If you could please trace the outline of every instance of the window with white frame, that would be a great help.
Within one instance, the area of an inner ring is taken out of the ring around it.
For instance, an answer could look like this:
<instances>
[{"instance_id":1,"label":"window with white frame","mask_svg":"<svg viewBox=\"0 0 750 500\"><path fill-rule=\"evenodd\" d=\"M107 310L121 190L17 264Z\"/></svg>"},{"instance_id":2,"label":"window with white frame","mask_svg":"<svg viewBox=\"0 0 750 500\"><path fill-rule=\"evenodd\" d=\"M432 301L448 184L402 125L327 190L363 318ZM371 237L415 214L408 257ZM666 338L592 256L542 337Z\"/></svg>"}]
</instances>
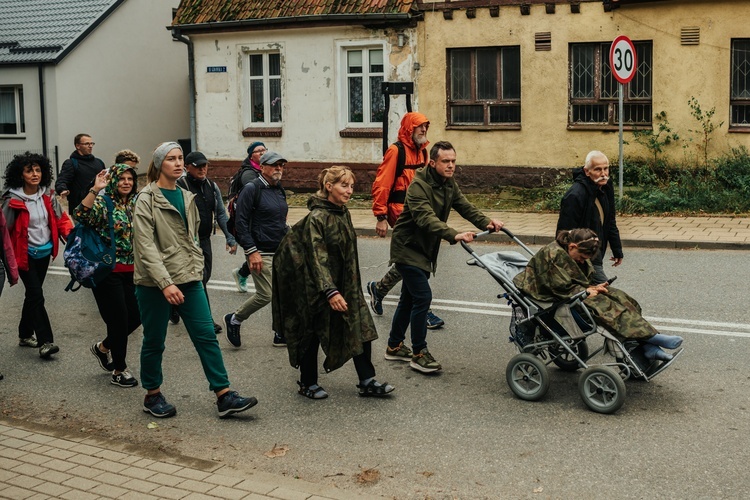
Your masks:
<instances>
[{"instance_id":1,"label":"window with white frame","mask_svg":"<svg viewBox=\"0 0 750 500\"><path fill-rule=\"evenodd\" d=\"M571 128L598 126L605 128L612 127L619 123L618 108L618 83L612 73L609 62L609 53L611 42L603 43L570 43L570 97L569 124ZM653 66L652 45L650 41L634 42L636 51L637 67L635 75L631 81L623 86L623 123L632 126L652 126L652 72Z\"/></svg>"},{"instance_id":2,"label":"window with white frame","mask_svg":"<svg viewBox=\"0 0 750 500\"><path fill-rule=\"evenodd\" d=\"M732 39L731 58L731 95L730 99L731 115L730 127L738 129L745 129L750 127L750 39Z\"/></svg>"},{"instance_id":3,"label":"window with white frame","mask_svg":"<svg viewBox=\"0 0 750 500\"><path fill-rule=\"evenodd\" d=\"M23 86L0 86L0 135L20 135L25 134L25 124L23 95Z\"/></svg>"},{"instance_id":4,"label":"window with white frame","mask_svg":"<svg viewBox=\"0 0 750 500\"><path fill-rule=\"evenodd\" d=\"M346 111L346 118L347 126L360 126L371 127L382 126L385 110L385 106L382 91L382 84L384 80L384 51L382 45L374 47L348 47L344 48Z\"/></svg>"},{"instance_id":5,"label":"window with white frame","mask_svg":"<svg viewBox=\"0 0 750 500\"><path fill-rule=\"evenodd\" d=\"M448 64L448 123L452 126L459 126L503 128L519 128L521 123L521 93L520 46L508 46L506 47L490 47L449 49L447 54Z\"/></svg>"},{"instance_id":6,"label":"window with white frame","mask_svg":"<svg viewBox=\"0 0 750 500\"><path fill-rule=\"evenodd\" d=\"M281 124L282 120L281 68L281 58L278 52L248 53L248 93L250 112L250 126L272 126Z\"/></svg>"}]
</instances>

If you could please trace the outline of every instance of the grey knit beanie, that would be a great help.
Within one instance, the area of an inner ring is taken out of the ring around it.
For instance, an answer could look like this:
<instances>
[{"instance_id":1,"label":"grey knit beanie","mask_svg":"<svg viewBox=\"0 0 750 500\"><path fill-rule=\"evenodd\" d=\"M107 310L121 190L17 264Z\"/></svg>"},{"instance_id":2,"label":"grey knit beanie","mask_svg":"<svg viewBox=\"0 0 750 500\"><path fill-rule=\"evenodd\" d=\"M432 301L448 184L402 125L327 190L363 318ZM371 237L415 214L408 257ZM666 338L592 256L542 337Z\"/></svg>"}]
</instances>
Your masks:
<instances>
[{"instance_id":1,"label":"grey knit beanie","mask_svg":"<svg viewBox=\"0 0 750 500\"><path fill-rule=\"evenodd\" d=\"M153 154L153 158L154 166L158 171L160 171L162 163L168 152L174 149L179 149L182 151L180 144L176 142L164 142L159 145L155 150Z\"/></svg>"}]
</instances>

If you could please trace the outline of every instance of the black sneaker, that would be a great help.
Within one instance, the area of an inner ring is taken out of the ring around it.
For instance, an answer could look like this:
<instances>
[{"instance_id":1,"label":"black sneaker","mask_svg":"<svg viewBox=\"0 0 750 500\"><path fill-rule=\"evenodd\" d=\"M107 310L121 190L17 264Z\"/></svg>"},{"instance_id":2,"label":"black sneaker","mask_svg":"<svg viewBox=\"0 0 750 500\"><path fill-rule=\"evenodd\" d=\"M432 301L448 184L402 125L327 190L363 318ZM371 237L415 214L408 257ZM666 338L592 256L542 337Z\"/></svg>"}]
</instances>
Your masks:
<instances>
[{"instance_id":1,"label":"black sneaker","mask_svg":"<svg viewBox=\"0 0 750 500\"><path fill-rule=\"evenodd\" d=\"M178 309L175 305L171 307L170 318L170 322L175 325L179 323L180 321L180 317Z\"/></svg>"},{"instance_id":2,"label":"black sneaker","mask_svg":"<svg viewBox=\"0 0 750 500\"><path fill-rule=\"evenodd\" d=\"M45 343L40 347L39 352L39 356L44 359L49 359L52 354L59 352L59 347L52 343Z\"/></svg>"},{"instance_id":3,"label":"black sneaker","mask_svg":"<svg viewBox=\"0 0 750 500\"><path fill-rule=\"evenodd\" d=\"M367 284L367 289L370 296L370 305L374 313L378 315L383 315L382 297L380 297L377 291L377 283L374 281L372 281Z\"/></svg>"},{"instance_id":4,"label":"black sneaker","mask_svg":"<svg viewBox=\"0 0 750 500\"><path fill-rule=\"evenodd\" d=\"M275 347L286 347L287 343L284 337L275 332L274 331L274 335L273 339L272 344Z\"/></svg>"},{"instance_id":5,"label":"black sneaker","mask_svg":"<svg viewBox=\"0 0 750 500\"><path fill-rule=\"evenodd\" d=\"M215 323L214 322L213 326L215 334L218 335L223 331L222 327L219 324Z\"/></svg>"},{"instance_id":6,"label":"black sneaker","mask_svg":"<svg viewBox=\"0 0 750 500\"><path fill-rule=\"evenodd\" d=\"M235 391L229 391L220 397L217 401L217 405L220 418L226 418L232 414L244 411L256 405L258 401L253 397L246 398L242 397Z\"/></svg>"},{"instance_id":7,"label":"black sneaker","mask_svg":"<svg viewBox=\"0 0 750 500\"><path fill-rule=\"evenodd\" d=\"M146 395L143 406L143 411L152 415L158 418L167 418L176 415L176 408L167 402L164 396L160 392L152 395Z\"/></svg>"},{"instance_id":8,"label":"black sneaker","mask_svg":"<svg viewBox=\"0 0 750 500\"><path fill-rule=\"evenodd\" d=\"M444 326L445 322L440 318L433 313L430 309L427 314L427 322L426 329L438 329Z\"/></svg>"},{"instance_id":9,"label":"black sneaker","mask_svg":"<svg viewBox=\"0 0 750 500\"><path fill-rule=\"evenodd\" d=\"M241 325L234 325L231 321L234 313L230 313L224 316L224 322L226 330L226 336L227 340L233 347L238 348L241 346L241 340L240 331Z\"/></svg>"},{"instance_id":10,"label":"black sneaker","mask_svg":"<svg viewBox=\"0 0 750 500\"><path fill-rule=\"evenodd\" d=\"M124 371L119 374L112 374L111 384L127 388L134 387L138 386L138 382L128 371Z\"/></svg>"},{"instance_id":11,"label":"black sneaker","mask_svg":"<svg viewBox=\"0 0 750 500\"><path fill-rule=\"evenodd\" d=\"M110 372L113 370L112 365L111 356L110 352L104 353L99 348L100 343L98 342L92 345L90 349L91 353L95 356L101 368L106 371Z\"/></svg>"}]
</instances>

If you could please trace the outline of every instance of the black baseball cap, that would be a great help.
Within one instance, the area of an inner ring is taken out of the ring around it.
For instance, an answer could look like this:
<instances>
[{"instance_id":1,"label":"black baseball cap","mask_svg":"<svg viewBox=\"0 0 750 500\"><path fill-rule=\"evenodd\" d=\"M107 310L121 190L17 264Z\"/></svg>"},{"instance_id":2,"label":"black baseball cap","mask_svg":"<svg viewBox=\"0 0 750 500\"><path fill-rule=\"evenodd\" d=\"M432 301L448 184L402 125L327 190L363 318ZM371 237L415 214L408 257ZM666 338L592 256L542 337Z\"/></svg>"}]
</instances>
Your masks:
<instances>
[{"instance_id":1,"label":"black baseball cap","mask_svg":"<svg viewBox=\"0 0 750 500\"><path fill-rule=\"evenodd\" d=\"M200 166L204 165L208 163L208 161L204 154L198 151L193 151L186 156L184 161L186 165L191 164L196 166Z\"/></svg>"}]
</instances>

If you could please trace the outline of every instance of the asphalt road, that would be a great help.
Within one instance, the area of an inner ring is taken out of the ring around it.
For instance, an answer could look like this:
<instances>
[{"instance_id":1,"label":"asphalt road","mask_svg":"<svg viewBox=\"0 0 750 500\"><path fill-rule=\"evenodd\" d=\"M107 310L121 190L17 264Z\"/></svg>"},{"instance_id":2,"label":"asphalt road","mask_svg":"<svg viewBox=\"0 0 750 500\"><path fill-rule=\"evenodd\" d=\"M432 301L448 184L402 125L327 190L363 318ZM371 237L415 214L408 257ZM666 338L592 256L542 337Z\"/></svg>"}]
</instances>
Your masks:
<instances>
[{"instance_id":1,"label":"asphalt road","mask_svg":"<svg viewBox=\"0 0 750 500\"><path fill-rule=\"evenodd\" d=\"M616 284L640 300L646 316L664 332L684 335L686 353L668 370L649 383L627 382L627 402L617 414L606 416L588 411L578 395L577 375L551 368L552 388L541 402L518 401L505 383L505 366L515 352L507 342L509 309L495 297L501 290L484 270L464 265L468 255L459 246L443 246L437 276L431 280L435 297L434 311L446 320L446 328L428 333L429 348L445 369L438 376L426 376L381 358L397 296L385 300L385 316L375 318L381 337L373 346L378 377L398 387L390 401L357 397L356 377L352 364L319 379L331 395L323 401L310 401L296 394L297 372L289 366L285 350L271 346L270 307L243 325L243 348L233 350L222 336L220 340L233 387L260 400L258 406L229 420L219 420L194 350L182 325L170 326L165 363L164 393L178 409L177 417L159 421L140 411L144 390L114 387L87 350L104 328L90 291L62 292L68 278L54 270L45 286L50 315L61 352L51 361L39 360L36 350L16 347L16 326L23 294L22 285L5 290L0 302L0 367L6 378L0 384L0 408L3 414L81 433L125 440L147 449L157 448L224 462L240 469L259 470L334 485L344 490L407 498L746 498L750 483L745 468L750 455L750 377L746 371L750 342L750 311L745 304L750 273L745 253L729 251L628 250ZM246 296L234 291L229 272L240 258L221 256L224 247L217 238L214 276L210 291L215 320L239 305ZM378 278L386 271L387 240L360 238L360 261L364 281ZM130 368L138 379L140 329L131 337ZM358 484L355 476L364 469L377 469L378 481ZM277 459L263 456L277 444L290 449ZM481 254L508 246L475 244Z\"/></svg>"}]
</instances>

